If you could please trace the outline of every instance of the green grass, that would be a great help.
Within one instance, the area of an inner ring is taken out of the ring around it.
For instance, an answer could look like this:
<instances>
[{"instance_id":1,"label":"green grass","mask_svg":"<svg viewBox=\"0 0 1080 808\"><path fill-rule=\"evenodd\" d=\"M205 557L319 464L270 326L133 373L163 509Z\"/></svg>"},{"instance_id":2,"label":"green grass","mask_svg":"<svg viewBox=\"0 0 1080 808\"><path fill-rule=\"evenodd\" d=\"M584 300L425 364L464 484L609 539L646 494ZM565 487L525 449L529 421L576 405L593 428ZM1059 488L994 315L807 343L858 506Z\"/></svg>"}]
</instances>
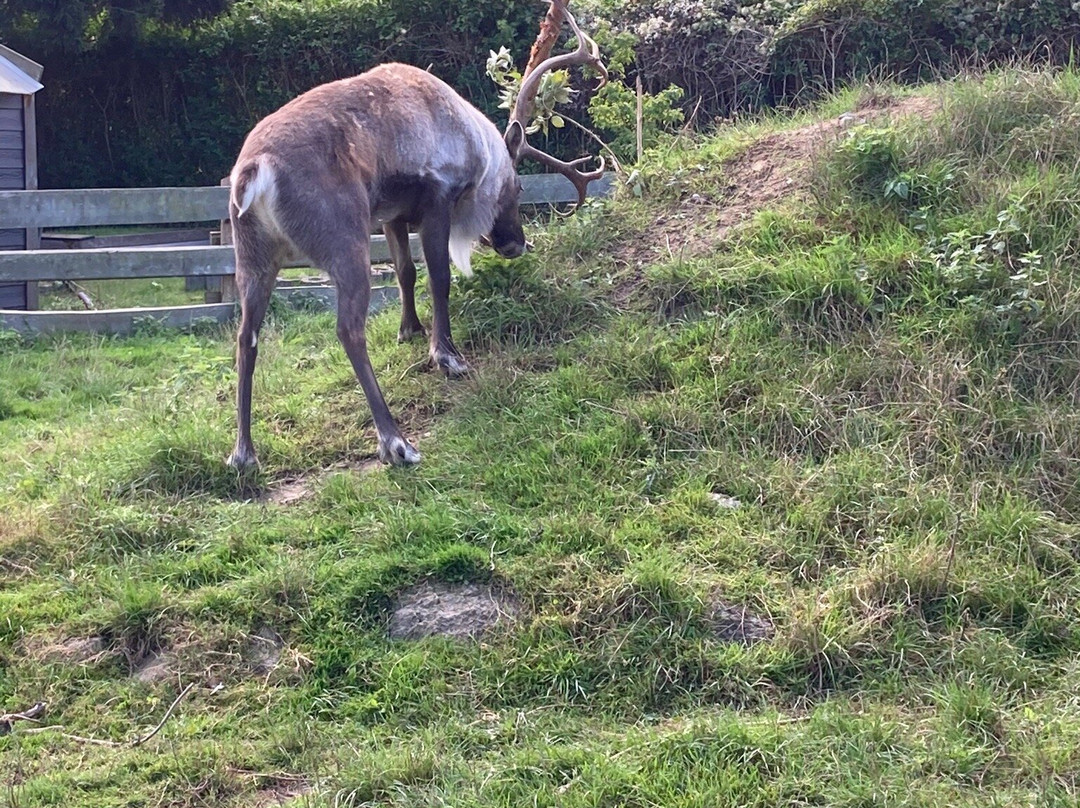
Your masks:
<instances>
[{"instance_id":1,"label":"green grass","mask_svg":"<svg viewBox=\"0 0 1080 808\"><path fill-rule=\"evenodd\" d=\"M205 303L205 291L185 291L184 278L163 278L152 280L119 280L79 281L76 287L87 294L96 309L171 306ZM40 289L39 308L46 310L85 310L84 302L69 288L59 285L48 285Z\"/></svg>"},{"instance_id":2,"label":"green grass","mask_svg":"<svg viewBox=\"0 0 1080 808\"><path fill-rule=\"evenodd\" d=\"M815 166L814 199L762 214L701 257L643 268L636 295L621 296L619 254L653 213L698 187L654 184L666 171L677 180L697 156L668 149L650 158L644 198L624 195L535 232L536 251L514 263L488 258L453 293L455 335L477 374L453 384L416 368L427 347L397 344L394 311L372 319L369 346L391 408L425 456L417 469L350 470L375 452L372 423L329 316L275 309L259 345L254 428L263 470L240 479L222 463L232 443L232 339L229 331L0 341L0 713L48 701L47 732L20 721L0 741L0 792L11 806L263 805L288 792L299 806L1075 805L1080 793L1080 634L1075 617L1080 588L1080 443L1076 409L1080 354L1074 209L1080 144L1036 154L1006 146L1080 107L1075 76L1012 72L940 88L946 111L933 120L851 130ZM387 640L388 611L398 593L429 579L489 583L516 594L520 618L476 643ZM773 635L752 645L728 642L716 626L722 603L770 620ZM724 161L750 142L742 128L706 142L699 182L722 189ZM314 496L289 507L256 501L263 488L310 472ZM269 674L252 666L251 636L268 628L284 640L280 662ZM152 730L184 686L197 684L156 737L141 747L100 747L70 735L123 742ZM174 673L156 681L131 675L161 654ZM84 662L71 662L71 639L101 638ZM717 504L715 494L739 499L737 510Z\"/></svg>"}]
</instances>

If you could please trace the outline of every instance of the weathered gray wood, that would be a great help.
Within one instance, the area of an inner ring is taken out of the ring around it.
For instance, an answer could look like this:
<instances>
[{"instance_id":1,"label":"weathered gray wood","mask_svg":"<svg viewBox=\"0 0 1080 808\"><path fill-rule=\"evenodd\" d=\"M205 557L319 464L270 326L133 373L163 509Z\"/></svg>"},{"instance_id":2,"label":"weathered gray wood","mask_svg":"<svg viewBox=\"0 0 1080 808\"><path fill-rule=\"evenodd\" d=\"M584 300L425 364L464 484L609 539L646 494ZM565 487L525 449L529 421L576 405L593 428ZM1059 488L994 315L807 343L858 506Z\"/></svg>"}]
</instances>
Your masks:
<instances>
[{"instance_id":1,"label":"weathered gray wood","mask_svg":"<svg viewBox=\"0 0 1080 808\"><path fill-rule=\"evenodd\" d=\"M74 331L118 335L126 335L135 331L140 325L152 321L167 328L181 328L207 321L226 323L235 318L238 308L235 303L216 303L171 307L157 307L86 311L17 311L0 309L0 330L8 329L27 334L44 334ZM304 305L306 301L315 301L318 305L332 308L336 306L336 291L331 287L306 287L277 291L292 305ZM377 286L372 289L370 312L374 313L388 306L398 298L397 286Z\"/></svg>"},{"instance_id":2,"label":"weathered gray wood","mask_svg":"<svg viewBox=\"0 0 1080 808\"><path fill-rule=\"evenodd\" d=\"M168 277L228 276L234 273L234 255L232 246L200 246L145 248L139 249L107 248L41 250L33 252L0 252L0 282L23 281L130 279ZM371 246L372 262L379 263L390 261L390 254L384 236L373 236ZM414 255L419 258L420 250L418 237L410 237ZM309 265L302 262L291 262L287 266L300 267Z\"/></svg>"},{"instance_id":3,"label":"weathered gray wood","mask_svg":"<svg viewBox=\"0 0 1080 808\"><path fill-rule=\"evenodd\" d=\"M40 334L75 331L82 332L125 335L133 332L139 324L153 320L167 327L188 327L198 321L209 320L220 323L226 322L233 317L235 307L231 304L197 304L188 306L135 308L92 311L37 311L29 312L0 310L0 329L9 329L28 334Z\"/></svg>"},{"instance_id":4,"label":"weathered gray wood","mask_svg":"<svg viewBox=\"0 0 1080 808\"><path fill-rule=\"evenodd\" d=\"M0 150L6 150L11 149L21 153L23 149L23 140L20 132L10 131L0 131Z\"/></svg>"},{"instance_id":5,"label":"weathered gray wood","mask_svg":"<svg viewBox=\"0 0 1080 808\"><path fill-rule=\"evenodd\" d=\"M21 96L13 93L0 93L0 109L20 109L22 105Z\"/></svg>"},{"instance_id":6,"label":"weathered gray wood","mask_svg":"<svg viewBox=\"0 0 1080 808\"><path fill-rule=\"evenodd\" d=\"M129 234L100 235L51 232L43 237L43 246L48 249L126 248L159 245L176 245L187 244L191 246L212 244L209 235L209 228L198 228L171 229Z\"/></svg>"},{"instance_id":7,"label":"weathered gray wood","mask_svg":"<svg viewBox=\"0 0 1080 808\"><path fill-rule=\"evenodd\" d=\"M275 290L275 294L283 296L291 305L306 305L312 301L329 310L335 309L337 304L337 297L336 288L331 285L307 285L292 287L280 287ZM371 296L369 306L369 314L373 314L389 306L399 298L399 291L396 285L374 285L371 290Z\"/></svg>"},{"instance_id":8,"label":"weathered gray wood","mask_svg":"<svg viewBox=\"0 0 1080 808\"><path fill-rule=\"evenodd\" d=\"M27 303L26 296L27 284L0 284L0 309L25 309ZM0 318L0 328L2 328L2 318Z\"/></svg>"},{"instance_id":9,"label":"weathered gray wood","mask_svg":"<svg viewBox=\"0 0 1080 808\"><path fill-rule=\"evenodd\" d=\"M31 94L23 98L24 132L24 188L28 190L38 190L36 114L35 96ZM26 283L26 310L36 310L39 306L39 287L36 281ZM31 226L26 229L26 250L40 250L40 227ZM40 78L40 66L32 63L37 71Z\"/></svg>"},{"instance_id":10,"label":"weathered gray wood","mask_svg":"<svg viewBox=\"0 0 1080 808\"><path fill-rule=\"evenodd\" d=\"M0 109L0 131L12 131L21 132L23 127L23 118L21 108L16 107L12 109Z\"/></svg>"},{"instance_id":11,"label":"weathered gray wood","mask_svg":"<svg viewBox=\"0 0 1080 808\"><path fill-rule=\"evenodd\" d=\"M547 204L577 203L578 197L577 191L569 180L560 174L542 174L538 175L526 175L521 177L523 189L520 204L542 205ZM587 198L603 197L611 195L615 176L609 172L589 184L587 190Z\"/></svg>"},{"instance_id":12,"label":"weathered gray wood","mask_svg":"<svg viewBox=\"0 0 1080 808\"><path fill-rule=\"evenodd\" d=\"M155 188L16 191L0 192L0 221L26 227L64 227L68 226L154 224L219 220L227 209L228 188L201 187L197 188Z\"/></svg>"},{"instance_id":13,"label":"weathered gray wood","mask_svg":"<svg viewBox=\"0 0 1080 808\"><path fill-rule=\"evenodd\" d=\"M7 168L22 168L25 160L24 152L21 148L15 149L8 149L0 148L0 167Z\"/></svg>"},{"instance_id":14,"label":"weathered gray wood","mask_svg":"<svg viewBox=\"0 0 1080 808\"><path fill-rule=\"evenodd\" d=\"M0 192L0 221L26 227L155 224L219 220L227 218L228 186L215 187L183 188L52 190L28 192L14 191ZM576 191L566 178L556 174L522 176L523 204L557 204L577 201ZM589 196L602 196L610 193L612 182L610 174L589 185Z\"/></svg>"},{"instance_id":15,"label":"weathered gray wood","mask_svg":"<svg viewBox=\"0 0 1080 808\"><path fill-rule=\"evenodd\" d=\"M25 143L24 147L25 161L25 189L37 191L38 185L37 150L35 97L30 95L23 98L24 132Z\"/></svg>"},{"instance_id":16,"label":"weathered gray wood","mask_svg":"<svg viewBox=\"0 0 1080 808\"><path fill-rule=\"evenodd\" d=\"M204 188L114 189L63 191L0 191L0 221L24 227L28 236L38 228L83 225L148 224L224 219L227 214L228 187ZM166 247L154 249L118 249L102 248L0 253L0 283L13 281L30 282L0 287L7 291L33 289L38 281L171 277L202 277L226 279L234 273L234 258L231 246ZM30 312L0 311L0 328L12 328L29 333L75 330L117 334L130 333L143 318L153 318L170 327L186 326L203 317L223 322L233 316L234 303L210 303L197 306L168 307L84 312ZM523 177L523 204L557 204L577 202L577 193L562 175L531 175ZM318 299L332 307L337 299L333 286L307 286L280 290L279 294L298 299ZM398 296L396 286L375 286L372 296L373 312ZM372 237L372 263L389 263L391 255L381 234ZM611 194L614 179L610 174L590 184L589 197ZM418 237L411 235L410 245L414 258L422 259Z\"/></svg>"},{"instance_id":17,"label":"weathered gray wood","mask_svg":"<svg viewBox=\"0 0 1080 808\"><path fill-rule=\"evenodd\" d=\"M232 272L233 258L231 250L219 247L204 246L131 250L105 248L80 250L43 250L32 252L0 253L0 282L22 280L46 281L51 280L88 280L174 277L228 274Z\"/></svg>"}]
</instances>

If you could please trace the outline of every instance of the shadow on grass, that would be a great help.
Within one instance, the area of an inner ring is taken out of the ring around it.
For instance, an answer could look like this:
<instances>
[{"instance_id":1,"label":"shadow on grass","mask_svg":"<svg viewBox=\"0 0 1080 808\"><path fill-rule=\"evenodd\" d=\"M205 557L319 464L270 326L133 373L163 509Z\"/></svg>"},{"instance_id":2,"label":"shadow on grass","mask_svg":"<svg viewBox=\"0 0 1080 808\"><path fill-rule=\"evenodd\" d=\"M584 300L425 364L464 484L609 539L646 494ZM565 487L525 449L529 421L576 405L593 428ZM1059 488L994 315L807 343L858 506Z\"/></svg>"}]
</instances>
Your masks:
<instances>
[{"instance_id":1,"label":"shadow on grass","mask_svg":"<svg viewBox=\"0 0 1080 808\"><path fill-rule=\"evenodd\" d=\"M256 499L264 494L267 488L267 478L261 470L239 472L226 464L224 457L203 450L185 446L157 446L146 454L141 465L135 468L129 480L117 482L117 493L122 496L135 496L146 494L173 497L208 496L226 500L243 501Z\"/></svg>"}]
</instances>

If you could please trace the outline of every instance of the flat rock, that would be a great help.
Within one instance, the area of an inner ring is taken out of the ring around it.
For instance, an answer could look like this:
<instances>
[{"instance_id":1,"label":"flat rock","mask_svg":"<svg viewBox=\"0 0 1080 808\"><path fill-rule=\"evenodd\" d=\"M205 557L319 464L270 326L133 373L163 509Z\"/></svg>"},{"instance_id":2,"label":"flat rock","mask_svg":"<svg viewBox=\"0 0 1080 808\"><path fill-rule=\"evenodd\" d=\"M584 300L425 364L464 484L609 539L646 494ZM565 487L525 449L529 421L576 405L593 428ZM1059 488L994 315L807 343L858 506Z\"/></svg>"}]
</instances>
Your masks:
<instances>
[{"instance_id":1,"label":"flat rock","mask_svg":"<svg viewBox=\"0 0 1080 808\"><path fill-rule=\"evenodd\" d=\"M158 654L154 653L148 656L138 664L133 673L133 677L139 681L147 683L154 683L163 681L171 677L175 671L175 661L164 653Z\"/></svg>"},{"instance_id":2,"label":"flat rock","mask_svg":"<svg viewBox=\"0 0 1080 808\"><path fill-rule=\"evenodd\" d=\"M400 595L390 619L389 634L391 639L414 640L429 636L440 636L458 639L474 639L501 623L513 622L519 610L518 603L512 595L485 585L471 583L457 584L429 581L416 586Z\"/></svg>"}]
</instances>

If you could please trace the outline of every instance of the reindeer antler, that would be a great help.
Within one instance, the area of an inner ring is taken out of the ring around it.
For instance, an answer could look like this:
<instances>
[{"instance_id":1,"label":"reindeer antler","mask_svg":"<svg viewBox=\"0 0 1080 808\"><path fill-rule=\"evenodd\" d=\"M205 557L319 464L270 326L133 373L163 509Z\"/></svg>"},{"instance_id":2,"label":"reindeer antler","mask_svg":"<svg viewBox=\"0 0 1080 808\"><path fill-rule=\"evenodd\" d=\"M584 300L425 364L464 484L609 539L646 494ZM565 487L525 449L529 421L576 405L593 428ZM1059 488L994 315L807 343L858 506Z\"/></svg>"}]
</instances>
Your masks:
<instances>
[{"instance_id":1,"label":"reindeer antler","mask_svg":"<svg viewBox=\"0 0 1080 808\"><path fill-rule=\"evenodd\" d=\"M520 145L514 150L515 165L523 158L534 159L566 176L578 191L580 205L585 201L588 183L603 176L605 168L604 157L599 157L599 168L584 173L578 167L594 158L588 156L565 162L535 148L527 142L526 131L534 110L536 98L544 74L564 68L582 64L592 65L601 75L600 88L608 81L608 72L600 57L598 44L581 30L567 7L567 0L551 0L549 10L533 47L517 98L511 111L506 134L509 143L512 130L519 126ZM555 56L550 55L561 28L563 19L568 21L579 43L575 51Z\"/></svg>"}]
</instances>

